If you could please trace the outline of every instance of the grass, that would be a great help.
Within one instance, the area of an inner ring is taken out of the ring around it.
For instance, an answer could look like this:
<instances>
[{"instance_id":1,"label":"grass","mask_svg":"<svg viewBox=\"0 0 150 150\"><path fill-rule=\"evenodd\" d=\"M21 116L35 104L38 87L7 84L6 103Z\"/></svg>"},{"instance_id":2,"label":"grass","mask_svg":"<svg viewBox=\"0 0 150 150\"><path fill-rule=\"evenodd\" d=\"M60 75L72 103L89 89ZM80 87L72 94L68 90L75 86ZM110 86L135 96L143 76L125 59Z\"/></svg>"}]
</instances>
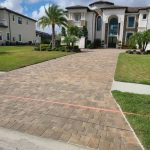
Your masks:
<instances>
[{"instance_id":1,"label":"grass","mask_svg":"<svg viewBox=\"0 0 150 150\"><path fill-rule=\"evenodd\" d=\"M144 95L134 94L126 93L115 91L113 92L112 92L114 97L121 107L124 112L130 112L139 114L143 115L147 115L150 116L150 95ZM144 146L146 150L149 150L150 148L150 118L148 118L141 116L126 115L127 118L130 123L136 134L137 135Z\"/></svg>"},{"instance_id":2,"label":"grass","mask_svg":"<svg viewBox=\"0 0 150 150\"><path fill-rule=\"evenodd\" d=\"M55 51L47 52L49 51L34 51L32 46L0 46L0 71L9 71L23 67L34 64L38 63L52 59L53 59L67 55L72 53L67 52Z\"/></svg>"},{"instance_id":3,"label":"grass","mask_svg":"<svg viewBox=\"0 0 150 150\"><path fill-rule=\"evenodd\" d=\"M116 81L129 82L144 84L150 84L150 55L134 55L123 53L122 52L119 56L117 66L115 75L115 79Z\"/></svg>"}]
</instances>

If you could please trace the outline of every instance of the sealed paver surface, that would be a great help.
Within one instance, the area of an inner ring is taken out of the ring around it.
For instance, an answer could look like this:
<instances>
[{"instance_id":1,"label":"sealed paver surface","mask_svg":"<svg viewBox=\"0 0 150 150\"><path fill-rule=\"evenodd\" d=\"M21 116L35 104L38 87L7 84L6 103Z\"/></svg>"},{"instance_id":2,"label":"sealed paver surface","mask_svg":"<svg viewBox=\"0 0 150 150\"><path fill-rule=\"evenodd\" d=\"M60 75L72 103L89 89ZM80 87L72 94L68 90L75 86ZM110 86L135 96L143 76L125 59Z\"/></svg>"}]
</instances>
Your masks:
<instances>
[{"instance_id":1,"label":"sealed paver surface","mask_svg":"<svg viewBox=\"0 0 150 150\"><path fill-rule=\"evenodd\" d=\"M107 49L103 50L95 50L76 54L38 64L6 73L0 76L0 126L42 137L80 145L96 149L105 150L142 150L134 135L117 106L110 92L119 50Z\"/></svg>"}]
</instances>

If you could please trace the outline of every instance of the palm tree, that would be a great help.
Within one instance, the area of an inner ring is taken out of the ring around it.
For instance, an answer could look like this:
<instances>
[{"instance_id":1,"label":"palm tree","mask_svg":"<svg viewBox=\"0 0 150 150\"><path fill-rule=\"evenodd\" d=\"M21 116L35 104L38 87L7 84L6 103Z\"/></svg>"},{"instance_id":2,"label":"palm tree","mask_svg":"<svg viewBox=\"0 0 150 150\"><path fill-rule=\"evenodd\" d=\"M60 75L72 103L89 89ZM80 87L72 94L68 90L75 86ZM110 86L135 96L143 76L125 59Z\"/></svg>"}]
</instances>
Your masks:
<instances>
[{"instance_id":1,"label":"palm tree","mask_svg":"<svg viewBox=\"0 0 150 150\"><path fill-rule=\"evenodd\" d=\"M48 26L49 28L51 25L52 29L52 49L56 48L56 41L55 30L55 26L57 25L59 26L64 25L62 26L67 26L67 19L65 18L65 14L63 10L59 8L59 6L54 4L50 6L49 4L49 7L46 9L45 7L45 16L41 17L38 22L40 27L44 28Z\"/></svg>"}]
</instances>

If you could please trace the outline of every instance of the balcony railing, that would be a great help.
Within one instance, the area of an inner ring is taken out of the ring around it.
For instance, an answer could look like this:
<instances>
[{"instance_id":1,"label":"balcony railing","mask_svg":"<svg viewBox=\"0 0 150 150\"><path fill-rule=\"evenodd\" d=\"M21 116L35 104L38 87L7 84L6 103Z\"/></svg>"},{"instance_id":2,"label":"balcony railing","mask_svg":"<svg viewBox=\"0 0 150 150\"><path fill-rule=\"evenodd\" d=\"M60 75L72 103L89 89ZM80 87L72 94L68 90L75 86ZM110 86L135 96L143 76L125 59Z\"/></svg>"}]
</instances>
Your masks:
<instances>
[{"instance_id":1,"label":"balcony railing","mask_svg":"<svg viewBox=\"0 0 150 150\"><path fill-rule=\"evenodd\" d=\"M0 19L0 27L8 27L8 25L7 20L3 19Z\"/></svg>"},{"instance_id":2,"label":"balcony railing","mask_svg":"<svg viewBox=\"0 0 150 150\"><path fill-rule=\"evenodd\" d=\"M74 20L69 20L69 24L70 23L76 26L81 27L86 26L87 25L87 21L85 20L76 21Z\"/></svg>"}]
</instances>

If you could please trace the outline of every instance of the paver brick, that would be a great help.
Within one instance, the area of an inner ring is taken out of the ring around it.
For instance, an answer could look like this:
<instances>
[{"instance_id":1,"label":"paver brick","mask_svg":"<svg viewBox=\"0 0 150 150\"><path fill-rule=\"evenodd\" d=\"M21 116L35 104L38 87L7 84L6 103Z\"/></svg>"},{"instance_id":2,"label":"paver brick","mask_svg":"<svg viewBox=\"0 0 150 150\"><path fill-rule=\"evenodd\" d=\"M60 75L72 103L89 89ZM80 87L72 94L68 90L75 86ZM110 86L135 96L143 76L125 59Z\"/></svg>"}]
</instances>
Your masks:
<instances>
[{"instance_id":1,"label":"paver brick","mask_svg":"<svg viewBox=\"0 0 150 150\"><path fill-rule=\"evenodd\" d=\"M118 55L120 51L116 49L102 49L100 50L95 50L68 56L57 59L34 65L12 71L4 74L0 76L0 127L4 127L39 136L76 144L90 147L95 149L106 150L112 149L121 150L128 150L141 149L141 148L133 134L133 132L128 125L121 113L113 113L102 110L98 110L97 108L102 109L111 109L119 110L110 92Z\"/></svg>"}]
</instances>

